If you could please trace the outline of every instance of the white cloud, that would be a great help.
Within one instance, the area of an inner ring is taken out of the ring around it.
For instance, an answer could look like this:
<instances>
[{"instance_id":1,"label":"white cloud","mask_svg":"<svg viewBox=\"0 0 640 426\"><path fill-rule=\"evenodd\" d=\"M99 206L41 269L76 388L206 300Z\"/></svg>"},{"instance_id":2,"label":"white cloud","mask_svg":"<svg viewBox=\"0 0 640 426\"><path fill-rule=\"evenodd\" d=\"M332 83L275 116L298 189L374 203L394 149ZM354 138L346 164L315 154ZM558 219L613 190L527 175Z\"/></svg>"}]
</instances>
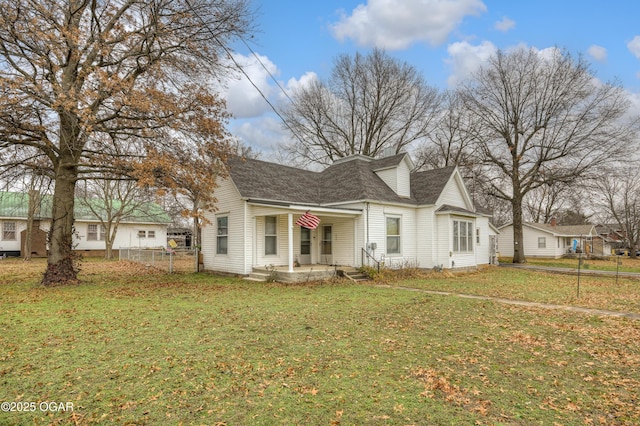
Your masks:
<instances>
[{"instance_id":1,"label":"white cloud","mask_svg":"<svg viewBox=\"0 0 640 426\"><path fill-rule=\"evenodd\" d=\"M476 16L488 10L481 0L405 0L401 2L394 0L368 0L367 4L360 4L349 15L343 14L339 22L331 26L334 37L341 41L352 38L357 45L368 47L378 47L390 50L399 50L404 49L416 42L425 42L433 46L437 46L446 42L450 33L455 30L466 16Z\"/></svg>"},{"instance_id":2,"label":"white cloud","mask_svg":"<svg viewBox=\"0 0 640 426\"><path fill-rule=\"evenodd\" d=\"M504 32L506 32L514 28L516 24L515 21L512 20L505 16L501 20L496 22L494 26L497 30Z\"/></svg>"},{"instance_id":3,"label":"white cloud","mask_svg":"<svg viewBox=\"0 0 640 426\"><path fill-rule=\"evenodd\" d=\"M231 132L244 144L251 147L265 156L265 160L272 159L273 154L279 145L289 142L292 138L287 131L283 128L282 123L277 117L268 116L247 120L234 120L231 124Z\"/></svg>"},{"instance_id":4,"label":"white cloud","mask_svg":"<svg viewBox=\"0 0 640 426\"><path fill-rule=\"evenodd\" d=\"M307 72L302 76L298 79L293 78L289 79L285 88L289 94L293 91L307 87L313 82L318 80L318 75L314 72Z\"/></svg>"},{"instance_id":5,"label":"white cloud","mask_svg":"<svg viewBox=\"0 0 640 426\"><path fill-rule=\"evenodd\" d=\"M453 88L462 81L466 79L479 69L482 64L488 60L490 56L496 53L497 49L495 45L488 41L484 41L479 45L474 46L465 41L454 43L448 46L449 57L445 61L450 67L452 72L448 79L448 85Z\"/></svg>"},{"instance_id":6,"label":"white cloud","mask_svg":"<svg viewBox=\"0 0 640 426\"><path fill-rule=\"evenodd\" d=\"M635 36L627 45L628 48L631 53L639 59L640 59L640 36Z\"/></svg>"},{"instance_id":7,"label":"white cloud","mask_svg":"<svg viewBox=\"0 0 640 426\"><path fill-rule=\"evenodd\" d=\"M602 62L606 61L607 57L607 49L601 46L595 45L593 45L588 48L587 52L595 61Z\"/></svg>"},{"instance_id":8,"label":"white cloud","mask_svg":"<svg viewBox=\"0 0 640 426\"><path fill-rule=\"evenodd\" d=\"M228 81L225 96L228 110L235 118L245 118L258 116L270 110L271 109L260 93L261 92L268 98L274 94L274 85L269 73L275 76L278 74L278 68L267 57L258 55L259 61L253 56L246 56L238 54L234 54L234 60L240 65L251 80L250 82L241 72L236 79ZM259 92L254 86L258 86Z\"/></svg>"}]
</instances>

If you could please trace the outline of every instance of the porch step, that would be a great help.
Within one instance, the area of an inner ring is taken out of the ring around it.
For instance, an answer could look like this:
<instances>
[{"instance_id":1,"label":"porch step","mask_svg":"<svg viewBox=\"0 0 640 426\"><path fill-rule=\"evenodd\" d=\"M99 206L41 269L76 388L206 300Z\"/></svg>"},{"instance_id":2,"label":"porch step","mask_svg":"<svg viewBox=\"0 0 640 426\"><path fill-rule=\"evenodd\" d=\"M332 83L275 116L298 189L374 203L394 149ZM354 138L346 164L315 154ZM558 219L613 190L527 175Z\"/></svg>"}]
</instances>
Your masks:
<instances>
[{"instance_id":1,"label":"porch step","mask_svg":"<svg viewBox=\"0 0 640 426\"><path fill-rule=\"evenodd\" d=\"M362 273L356 269L354 268L352 269L347 269L343 270L344 276L352 281L357 282L370 281L370 279L367 275Z\"/></svg>"},{"instance_id":2,"label":"porch step","mask_svg":"<svg viewBox=\"0 0 640 426\"><path fill-rule=\"evenodd\" d=\"M245 280L257 282L267 282L270 275L269 273L258 272L254 271L250 275L243 278Z\"/></svg>"}]
</instances>

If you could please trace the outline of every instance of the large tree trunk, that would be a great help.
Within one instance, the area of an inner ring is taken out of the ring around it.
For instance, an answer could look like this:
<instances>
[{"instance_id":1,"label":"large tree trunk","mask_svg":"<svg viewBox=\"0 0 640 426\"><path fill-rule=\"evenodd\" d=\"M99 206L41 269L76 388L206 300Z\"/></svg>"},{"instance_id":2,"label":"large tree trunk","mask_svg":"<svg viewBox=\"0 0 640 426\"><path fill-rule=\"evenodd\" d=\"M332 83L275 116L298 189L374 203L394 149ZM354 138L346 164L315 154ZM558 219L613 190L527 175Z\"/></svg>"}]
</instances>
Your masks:
<instances>
[{"instance_id":1,"label":"large tree trunk","mask_svg":"<svg viewBox=\"0 0 640 426\"><path fill-rule=\"evenodd\" d=\"M56 169L55 178L55 186L52 205L52 212L51 227L49 233L49 251L47 267L41 283L46 286L77 282L78 270L76 264L76 255L73 251L74 215L74 193L77 176L77 167L72 159L61 158L60 163Z\"/></svg>"},{"instance_id":2,"label":"large tree trunk","mask_svg":"<svg viewBox=\"0 0 640 426\"><path fill-rule=\"evenodd\" d=\"M513 216L513 232L514 248L513 263L526 263L525 253L524 252L523 223L522 216L522 196L514 193L514 195L511 201Z\"/></svg>"}]
</instances>

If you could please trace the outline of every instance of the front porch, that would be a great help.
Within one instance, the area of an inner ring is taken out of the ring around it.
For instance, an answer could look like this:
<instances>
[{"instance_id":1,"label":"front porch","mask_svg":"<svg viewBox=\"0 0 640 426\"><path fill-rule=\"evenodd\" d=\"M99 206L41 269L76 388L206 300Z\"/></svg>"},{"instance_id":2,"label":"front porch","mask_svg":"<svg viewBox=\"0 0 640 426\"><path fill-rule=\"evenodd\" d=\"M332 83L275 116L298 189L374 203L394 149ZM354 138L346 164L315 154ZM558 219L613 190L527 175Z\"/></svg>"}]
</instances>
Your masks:
<instances>
[{"instance_id":1,"label":"front porch","mask_svg":"<svg viewBox=\"0 0 640 426\"><path fill-rule=\"evenodd\" d=\"M333 265L348 265L352 267L359 265L359 252L362 236L359 230L362 211L358 209L334 208L288 205L276 205L254 201L248 203L253 219L251 269L253 277L263 280L277 274L277 281L290 282L308 281L322 279L336 275L338 267ZM300 226L295 222L306 212L315 215L319 221L318 226L313 229Z\"/></svg>"},{"instance_id":2,"label":"front porch","mask_svg":"<svg viewBox=\"0 0 640 426\"><path fill-rule=\"evenodd\" d=\"M244 279L258 282L275 281L287 283L294 283L315 281L331 279L331 278L344 276L346 274L358 272L356 268L351 266L328 265L317 264L313 265L309 265L295 266L291 272L288 266L258 267L254 267L252 273Z\"/></svg>"}]
</instances>

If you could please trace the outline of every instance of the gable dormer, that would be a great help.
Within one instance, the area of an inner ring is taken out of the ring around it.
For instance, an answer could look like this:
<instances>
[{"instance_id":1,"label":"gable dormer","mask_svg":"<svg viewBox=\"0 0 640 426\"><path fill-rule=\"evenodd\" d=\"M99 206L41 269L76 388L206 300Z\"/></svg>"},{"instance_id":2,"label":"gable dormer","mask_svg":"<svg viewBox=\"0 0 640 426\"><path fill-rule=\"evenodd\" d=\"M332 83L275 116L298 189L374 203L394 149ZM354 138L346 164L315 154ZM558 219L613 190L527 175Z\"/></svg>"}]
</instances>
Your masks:
<instances>
[{"instance_id":1,"label":"gable dormer","mask_svg":"<svg viewBox=\"0 0 640 426\"><path fill-rule=\"evenodd\" d=\"M413 164L408 154L402 152L401 154L380 158L372 162L372 169L376 174L381 179L399 196L403 197L410 198L411 194L411 187L410 180L411 172L413 168Z\"/></svg>"}]
</instances>

